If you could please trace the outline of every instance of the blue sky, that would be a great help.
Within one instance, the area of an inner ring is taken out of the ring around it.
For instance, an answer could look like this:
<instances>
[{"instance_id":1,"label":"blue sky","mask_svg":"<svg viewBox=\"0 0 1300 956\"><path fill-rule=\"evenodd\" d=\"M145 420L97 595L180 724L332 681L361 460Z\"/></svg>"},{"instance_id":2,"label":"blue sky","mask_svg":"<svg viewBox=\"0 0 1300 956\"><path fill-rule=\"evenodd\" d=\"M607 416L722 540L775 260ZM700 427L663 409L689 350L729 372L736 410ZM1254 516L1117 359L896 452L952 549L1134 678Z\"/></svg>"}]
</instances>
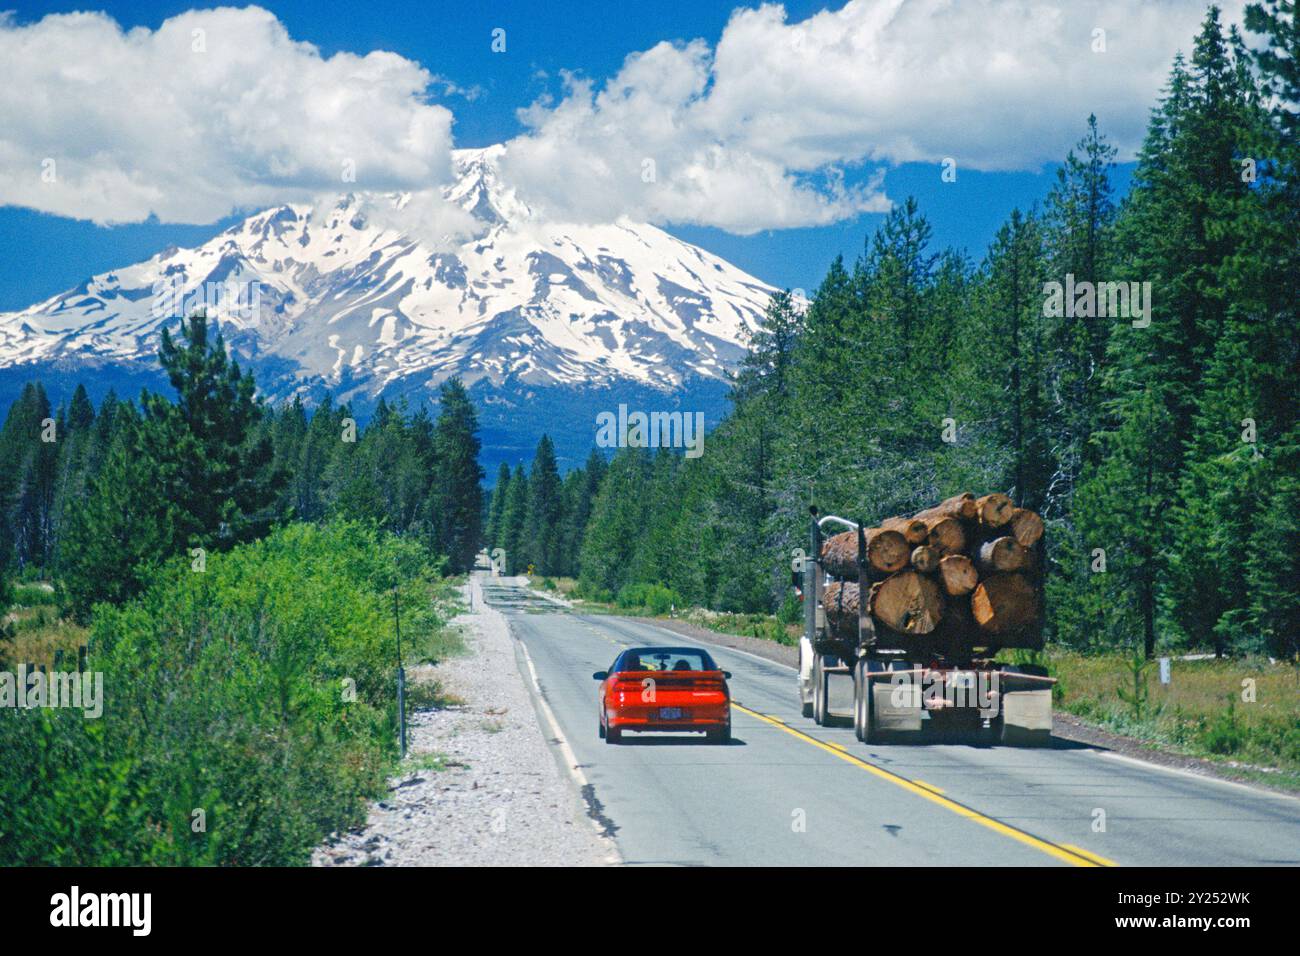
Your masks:
<instances>
[{"instance_id":1,"label":"blue sky","mask_svg":"<svg viewBox=\"0 0 1300 956\"><path fill-rule=\"evenodd\" d=\"M732 108L742 86L735 60L762 55L765 36L784 37L808 20L811 42L831 42L852 11L861 36L888 36L875 66L863 59L863 73L888 75L879 98L896 100L860 129L844 132L844 117L869 112L877 94L824 105L802 136L800 106L760 115L772 92L756 93L744 122L747 137L756 119L779 131L776 167L802 179L825 184L824 167L868 198L818 224L817 203L772 219L785 228L752 228L763 223L733 209L709 223L710 196L693 197L687 212L668 206L646 214L683 239L697 243L776 285L814 289L833 255L855 256L881 217L879 200L916 196L933 225L936 244L963 247L976 259L1011 208L1041 201L1052 183L1052 165L1082 132L1090 110L1130 159L1173 51L1188 48L1201 3L1159 0L1163 20L1143 21L1115 0L1062 6L1066 11L1092 6L1049 41L1037 36L1023 51L998 49L1003 40L974 37L975 27L941 12L922 23L872 27L868 0L852 5L786 2L783 16L732 22L737 3L703 1L624 5L576 0L559 4L496 2L358 4L353 2L265 3L292 40L314 45L325 60L337 54L388 50L434 74L428 99L450 111L454 147L486 146L538 131L538 119L523 123L518 111L540 101L547 121L573 92L565 77L586 78L594 87L641 83L657 97L661 83L703 62L712 116ZM43 213L11 201L0 212L0 310L17 309L67 288L93 273L139 261L170 244L197 245L240 216L200 214L201 222L163 224L155 220L107 226L69 216L67 206ZM703 40L690 62L668 60L651 79L629 72L614 84L629 57L663 42ZM112 3L100 7L122 28L155 30L193 5ZM1019 56L1023 80L987 87L965 82L961 70L985 72L981 62ZM925 68L928 56L969 42L973 49L946 69L948 94L935 95ZM83 4L21 4L7 27L16 31ZM599 131L642 108L634 106L596 112L590 133L565 147L576 151L600 140ZM1104 57L1088 54L1090 23L1106 23L1111 44ZM939 158L958 156L957 182L941 181ZM1069 52L1056 73L1042 73L1056 43ZM740 138L734 127L706 133L728 146ZM911 96L914 92L921 133L907 127ZM492 51L493 29L505 29L506 52ZM910 45L911 66L894 62L893 50ZM829 70L820 91L838 92L836 77ZM1133 166L1126 162L1117 171L1118 185L1125 186ZM760 209L768 197L756 192L748 202ZM155 149L169 150L165 136Z\"/></svg>"}]
</instances>

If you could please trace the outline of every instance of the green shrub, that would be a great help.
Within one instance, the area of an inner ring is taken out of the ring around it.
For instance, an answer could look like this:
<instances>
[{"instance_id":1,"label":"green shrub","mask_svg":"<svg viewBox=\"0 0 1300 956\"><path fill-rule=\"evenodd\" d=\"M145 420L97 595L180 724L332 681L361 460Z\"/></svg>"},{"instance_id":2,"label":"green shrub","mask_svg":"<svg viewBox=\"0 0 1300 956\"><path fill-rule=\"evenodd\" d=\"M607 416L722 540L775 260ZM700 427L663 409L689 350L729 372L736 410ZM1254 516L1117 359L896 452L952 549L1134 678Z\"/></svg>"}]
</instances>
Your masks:
<instances>
[{"instance_id":1,"label":"green shrub","mask_svg":"<svg viewBox=\"0 0 1300 956\"><path fill-rule=\"evenodd\" d=\"M616 601L618 607L628 609L643 608L653 615L667 614L675 605L681 604L680 598L670 589L660 584L635 583L626 585L619 591Z\"/></svg>"},{"instance_id":2,"label":"green shrub","mask_svg":"<svg viewBox=\"0 0 1300 956\"><path fill-rule=\"evenodd\" d=\"M1245 743L1247 735L1238 717L1233 699L1229 698L1226 709L1213 717L1205 726L1201 733L1201 744L1211 753L1221 755L1231 755L1240 751Z\"/></svg>"},{"instance_id":3,"label":"green shrub","mask_svg":"<svg viewBox=\"0 0 1300 956\"><path fill-rule=\"evenodd\" d=\"M187 558L158 571L146 592L127 605L96 607L91 630L90 669L104 674L104 715L96 721L72 710L0 711L0 864L123 865L281 865L306 863L313 847L331 832L363 821L366 798L380 793L395 754L395 660L392 585L402 581L404 646L412 656L439 637L443 624L432 596L431 569L419 547L354 523L288 526L261 541L209 556L205 573L192 572Z\"/></svg>"},{"instance_id":4,"label":"green shrub","mask_svg":"<svg viewBox=\"0 0 1300 956\"><path fill-rule=\"evenodd\" d=\"M35 607L52 606L58 603L58 597L55 591L39 584L18 584L13 587L13 592L10 598L12 605L26 607Z\"/></svg>"}]
</instances>

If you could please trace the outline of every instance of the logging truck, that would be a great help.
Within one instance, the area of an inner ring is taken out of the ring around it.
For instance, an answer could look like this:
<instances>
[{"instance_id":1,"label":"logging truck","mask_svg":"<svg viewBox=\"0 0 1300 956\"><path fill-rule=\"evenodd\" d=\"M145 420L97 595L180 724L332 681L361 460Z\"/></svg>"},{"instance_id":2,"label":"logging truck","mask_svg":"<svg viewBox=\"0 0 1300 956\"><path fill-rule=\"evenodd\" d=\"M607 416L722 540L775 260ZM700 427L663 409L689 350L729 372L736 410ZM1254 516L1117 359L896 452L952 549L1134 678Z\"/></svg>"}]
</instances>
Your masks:
<instances>
[{"instance_id":1,"label":"logging truck","mask_svg":"<svg viewBox=\"0 0 1300 956\"><path fill-rule=\"evenodd\" d=\"M1051 739L1053 680L1042 666L998 664L993 659L1001 648L1041 649L1043 549L1038 545L1043 529L1041 517L1013 506L1004 494L979 499L964 493L911 518L890 518L877 527L811 509L810 554L797 557L792 581L804 601L804 629L799 646L798 692L803 716L823 726L852 723L857 739L868 743L974 739L1009 745L1043 745Z\"/></svg>"}]
</instances>

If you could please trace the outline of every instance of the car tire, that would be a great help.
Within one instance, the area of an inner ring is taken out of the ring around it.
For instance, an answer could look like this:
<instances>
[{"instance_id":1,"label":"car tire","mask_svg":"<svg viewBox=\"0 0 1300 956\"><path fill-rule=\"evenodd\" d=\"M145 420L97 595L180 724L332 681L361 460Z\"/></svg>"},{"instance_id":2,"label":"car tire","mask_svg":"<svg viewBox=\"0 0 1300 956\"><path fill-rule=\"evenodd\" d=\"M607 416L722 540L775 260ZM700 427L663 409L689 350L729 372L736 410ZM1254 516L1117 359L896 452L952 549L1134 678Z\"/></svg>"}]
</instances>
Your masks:
<instances>
[{"instance_id":1,"label":"car tire","mask_svg":"<svg viewBox=\"0 0 1300 956\"><path fill-rule=\"evenodd\" d=\"M706 740L711 743L720 744L726 744L730 742L731 738L731 724L729 720L722 728L713 730L706 731Z\"/></svg>"},{"instance_id":2,"label":"car tire","mask_svg":"<svg viewBox=\"0 0 1300 956\"><path fill-rule=\"evenodd\" d=\"M606 739L606 730L603 722L598 720L598 735L600 739Z\"/></svg>"},{"instance_id":3,"label":"car tire","mask_svg":"<svg viewBox=\"0 0 1300 956\"><path fill-rule=\"evenodd\" d=\"M612 745L621 743L622 739L622 731L620 728L610 727L606 729L605 739L607 744Z\"/></svg>"}]
</instances>

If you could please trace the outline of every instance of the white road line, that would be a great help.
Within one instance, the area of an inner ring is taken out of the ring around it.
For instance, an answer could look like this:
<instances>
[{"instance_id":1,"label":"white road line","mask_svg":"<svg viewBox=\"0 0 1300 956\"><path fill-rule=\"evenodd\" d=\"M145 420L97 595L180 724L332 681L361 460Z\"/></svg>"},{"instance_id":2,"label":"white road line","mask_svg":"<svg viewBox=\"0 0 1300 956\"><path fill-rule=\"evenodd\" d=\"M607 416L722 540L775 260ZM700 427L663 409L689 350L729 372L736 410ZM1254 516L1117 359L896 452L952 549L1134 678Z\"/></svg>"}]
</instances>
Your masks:
<instances>
[{"instance_id":1,"label":"white road line","mask_svg":"<svg viewBox=\"0 0 1300 956\"><path fill-rule=\"evenodd\" d=\"M516 644L522 651L532 685L535 699L557 743L564 765L579 788L579 800L583 799L580 792L590 785L549 704L542 693L536 670L526 645L519 637L515 636ZM605 834L599 822L590 816L584 814L599 837L606 844L608 851L607 862L613 864L621 864L623 860L615 842Z\"/></svg>"},{"instance_id":2,"label":"white road line","mask_svg":"<svg viewBox=\"0 0 1300 956\"><path fill-rule=\"evenodd\" d=\"M1274 797L1279 800L1291 802L1300 802L1300 796L1269 790L1246 783L1224 779L1198 773L1182 768L1173 767L1110 751L1090 748L1090 752L1102 758L1124 762L1145 769L1153 769L1203 782L1211 782L1222 786L1245 790L1254 795Z\"/></svg>"}]
</instances>

